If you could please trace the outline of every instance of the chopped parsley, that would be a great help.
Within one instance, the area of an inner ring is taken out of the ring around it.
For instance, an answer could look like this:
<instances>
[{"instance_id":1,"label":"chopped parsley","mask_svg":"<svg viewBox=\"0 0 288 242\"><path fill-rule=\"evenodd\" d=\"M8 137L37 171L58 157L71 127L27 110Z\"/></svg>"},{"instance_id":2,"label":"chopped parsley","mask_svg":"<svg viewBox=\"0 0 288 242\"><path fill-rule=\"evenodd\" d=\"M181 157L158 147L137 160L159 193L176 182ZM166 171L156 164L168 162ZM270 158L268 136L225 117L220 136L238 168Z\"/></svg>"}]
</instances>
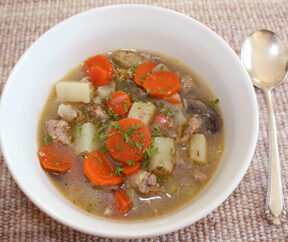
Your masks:
<instances>
[{"instance_id":1,"label":"chopped parsley","mask_svg":"<svg viewBox=\"0 0 288 242\"><path fill-rule=\"evenodd\" d=\"M159 147L154 148L152 145L148 148L145 148L144 151L145 152L144 155L145 159L149 159L148 158L150 159L155 156L155 155L159 153L158 148Z\"/></svg>"},{"instance_id":2,"label":"chopped parsley","mask_svg":"<svg viewBox=\"0 0 288 242\"><path fill-rule=\"evenodd\" d=\"M56 162L55 165L57 167L59 167L59 162Z\"/></svg>"},{"instance_id":3,"label":"chopped parsley","mask_svg":"<svg viewBox=\"0 0 288 242\"><path fill-rule=\"evenodd\" d=\"M122 141L127 142L125 143L129 143L130 139L128 135L126 134L128 133L124 133L123 136Z\"/></svg>"},{"instance_id":4,"label":"chopped parsley","mask_svg":"<svg viewBox=\"0 0 288 242\"><path fill-rule=\"evenodd\" d=\"M100 163L104 163L103 162L102 158L98 156L98 160Z\"/></svg>"},{"instance_id":5,"label":"chopped parsley","mask_svg":"<svg viewBox=\"0 0 288 242\"><path fill-rule=\"evenodd\" d=\"M149 163L149 160L144 160L143 162L142 160L142 165L143 167L147 167Z\"/></svg>"},{"instance_id":6,"label":"chopped parsley","mask_svg":"<svg viewBox=\"0 0 288 242\"><path fill-rule=\"evenodd\" d=\"M124 150L123 149L118 143L117 148L118 151Z\"/></svg>"},{"instance_id":7,"label":"chopped parsley","mask_svg":"<svg viewBox=\"0 0 288 242\"><path fill-rule=\"evenodd\" d=\"M115 119L118 119L118 114L114 113L114 112L110 107L108 110L108 114Z\"/></svg>"},{"instance_id":8,"label":"chopped parsley","mask_svg":"<svg viewBox=\"0 0 288 242\"><path fill-rule=\"evenodd\" d=\"M46 136L43 140L46 145L52 142L52 137L48 135L49 136Z\"/></svg>"},{"instance_id":9,"label":"chopped parsley","mask_svg":"<svg viewBox=\"0 0 288 242\"><path fill-rule=\"evenodd\" d=\"M95 119L94 122L95 125L98 126L100 125L101 121L97 119Z\"/></svg>"},{"instance_id":10,"label":"chopped parsley","mask_svg":"<svg viewBox=\"0 0 288 242\"><path fill-rule=\"evenodd\" d=\"M163 181L165 177L163 176L157 176L157 182L159 183Z\"/></svg>"},{"instance_id":11,"label":"chopped parsley","mask_svg":"<svg viewBox=\"0 0 288 242\"><path fill-rule=\"evenodd\" d=\"M151 93L151 90L148 88L147 87L146 93L147 95Z\"/></svg>"},{"instance_id":12,"label":"chopped parsley","mask_svg":"<svg viewBox=\"0 0 288 242\"><path fill-rule=\"evenodd\" d=\"M75 137L73 135L71 138L71 139L72 144L75 140Z\"/></svg>"},{"instance_id":13,"label":"chopped parsley","mask_svg":"<svg viewBox=\"0 0 288 242\"><path fill-rule=\"evenodd\" d=\"M115 168L115 175L118 176L122 176L123 168L122 169L121 165L117 165Z\"/></svg>"},{"instance_id":14,"label":"chopped parsley","mask_svg":"<svg viewBox=\"0 0 288 242\"><path fill-rule=\"evenodd\" d=\"M127 165L131 166L134 165L132 166L136 165L136 162L134 161L127 161L127 163L126 161Z\"/></svg>"},{"instance_id":15,"label":"chopped parsley","mask_svg":"<svg viewBox=\"0 0 288 242\"><path fill-rule=\"evenodd\" d=\"M210 106L214 107L215 106L219 103L220 100L217 98L216 99L211 101L210 104Z\"/></svg>"},{"instance_id":16,"label":"chopped parsley","mask_svg":"<svg viewBox=\"0 0 288 242\"><path fill-rule=\"evenodd\" d=\"M163 71L164 70L164 66L162 64L160 67L160 71Z\"/></svg>"},{"instance_id":17,"label":"chopped parsley","mask_svg":"<svg viewBox=\"0 0 288 242\"><path fill-rule=\"evenodd\" d=\"M175 152L173 148L170 148L169 152L170 156L174 156L175 154Z\"/></svg>"},{"instance_id":18,"label":"chopped parsley","mask_svg":"<svg viewBox=\"0 0 288 242\"><path fill-rule=\"evenodd\" d=\"M136 144L136 146L139 150L138 154L139 153L140 154L142 150L142 144L141 144L138 142L134 143Z\"/></svg>"},{"instance_id":19,"label":"chopped parsley","mask_svg":"<svg viewBox=\"0 0 288 242\"><path fill-rule=\"evenodd\" d=\"M112 95L110 93L106 98L107 102L108 101L112 98Z\"/></svg>"},{"instance_id":20,"label":"chopped parsley","mask_svg":"<svg viewBox=\"0 0 288 242\"><path fill-rule=\"evenodd\" d=\"M144 83L145 79L146 79L147 75L142 76L139 80L140 82Z\"/></svg>"},{"instance_id":21,"label":"chopped parsley","mask_svg":"<svg viewBox=\"0 0 288 242\"><path fill-rule=\"evenodd\" d=\"M88 207L86 209L87 212L91 212L92 210L92 208Z\"/></svg>"},{"instance_id":22,"label":"chopped parsley","mask_svg":"<svg viewBox=\"0 0 288 242\"><path fill-rule=\"evenodd\" d=\"M157 112L161 110L164 106L164 103L162 102L161 101L159 105L156 109Z\"/></svg>"},{"instance_id":23,"label":"chopped parsley","mask_svg":"<svg viewBox=\"0 0 288 242\"><path fill-rule=\"evenodd\" d=\"M126 113L128 110L128 103L126 99L124 102L124 107Z\"/></svg>"},{"instance_id":24,"label":"chopped parsley","mask_svg":"<svg viewBox=\"0 0 288 242\"><path fill-rule=\"evenodd\" d=\"M104 146L106 145L102 146L100 149L100 152L105 153L108 151L106 147Z\"/></svg>"},{"instance_id":25,"label":"chopped parsley","mask_svg":"<svg viewBox=\"0 0 288 242\"><path fill-rule=\"evenodd\" d=\"M80 138L82 135L82 127L77 127L77 133Z\"/></svg>"},{"instance_id":26,"label":"chopped parsley","mask_svg":"<svg viewBox=\"0 0 288 242\"><path fill-rule=\"evenodd\" d=\"M163 94L164 92L164 90L160 90L160 94Z\"/></svg>"},{"instance_id":27,"label":"chopped parsley","mask_svg":"<svg viewBox=\"0 0 288 242\"><path fill-rule=\"evenodd\" d=\"M129 70L134 74L137 68L136 64L135 66L132 66Z\"/></svg>"}]
</instances>

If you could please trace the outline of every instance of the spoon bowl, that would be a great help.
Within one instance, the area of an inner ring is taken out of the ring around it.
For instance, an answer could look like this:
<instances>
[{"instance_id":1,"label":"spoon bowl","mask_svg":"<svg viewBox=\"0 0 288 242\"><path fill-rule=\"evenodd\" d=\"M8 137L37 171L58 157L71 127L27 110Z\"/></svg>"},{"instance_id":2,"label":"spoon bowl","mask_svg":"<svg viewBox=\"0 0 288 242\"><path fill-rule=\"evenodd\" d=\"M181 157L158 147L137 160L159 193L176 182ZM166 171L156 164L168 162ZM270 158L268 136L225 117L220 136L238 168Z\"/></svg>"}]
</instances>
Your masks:
<instances>
[{"instance_id":1,"label":"spoon bowl","mask_svg":"<svg viewBox=\"0 0 288 242\"><path fill-rule=\"evenodd\" d=\"M281 224L286 215L284 200L283 196L280 166L280 161L278 149L277 134L276 124L272 101L271 90L283 82L288 75L288 52L282 40L274 33L268 30L258 30L249 35L242 46L241 55L241 59L249 73L253 84L264 91L268 108L269 120L269 159L268 182L266 205L266 214L269 221L275 225Z\"/></svg>"},{"instance_id":2,"label":"spoon bowl","mask_svg":"<svg viewBox=\"0 0 288 242\"><path fill-rule=\"evenodd\" d=\"M241 55L241 59L245 66L248 71L254 85L261 89L271 89L280 84L285 80L287 75L288 69L288 52L284 44L280 38L274 33L268 30L258 30L249 35L245 41L242 48Z\"/></svg>"}]
</instances>

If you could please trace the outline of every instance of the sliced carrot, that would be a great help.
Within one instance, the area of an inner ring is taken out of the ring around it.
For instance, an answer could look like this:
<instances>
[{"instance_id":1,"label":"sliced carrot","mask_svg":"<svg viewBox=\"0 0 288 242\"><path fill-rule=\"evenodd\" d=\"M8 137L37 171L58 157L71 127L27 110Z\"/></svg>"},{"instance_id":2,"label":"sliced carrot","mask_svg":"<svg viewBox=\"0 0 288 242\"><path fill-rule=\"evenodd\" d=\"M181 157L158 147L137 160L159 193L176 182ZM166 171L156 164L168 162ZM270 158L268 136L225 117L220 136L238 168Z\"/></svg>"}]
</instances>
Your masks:
<instances>
[{"instance_id":1,"label":"sliced carrot","mask_svg":"<svg viewBox=\"0 0 288 242\"><path fill-rule=\"evenodd\" d=\"M147 93L148 93L152 96L154 96L160 98L167 98L180 91L180 82L179 77L175 74L171 72L161 71L163 72L158 72L149 74L146 78L144 82L143 86Z\"/></svg>"},{"instance_id":2,"label":"sliced carrot","mask_svg":"<svg viewBox=\"0 0 288 242\"><path fill-rule=\"evenodd\" d=\"M122 91L117 91L111 95L111 97L108 102L108 109L110 109L116 114L121 115L127 115L131 107L131 103L130 98L128 94Z\"/></svg>"},{"instance_id":3,"label":"sliced carrot","mask_svg":"<svg viewBox=\"0 0 288 242\"><path fill-rule=\"evenodd\" d=\"M152 70L156 65L155 63L149 62L144 62L138 67L137 68L135 72L134 79L137 85L142 86L143 86L143 84L147 75L152 72Z\"/></svg>"},{"instance_id":4,"label":"sliced carrot","mask_svg":"<svg viewBox=\"0 0 288 242\"><path fill-rule=\"evenodd\" d=\"M117 206L118 212L119 210L120 215L124 215L131 209L132 205L132 204L127 194L123 190L119 189L114 192L113 191L113 196Z\"/></svg>"},{"instance_id":5,"label":"sliced carrot","mask_svg":"<svg viewBox=\"0 0 288 242\"><path fill-rule=\"evenodd\" d=\"M168 98L167 101L173 104L181 104L181 101L177 99L170 97L172 98Z\"/></svg>"},{"instance_id":6,"label":"sliced carrot","mask_svg":"<svg viewBox=\"0 0 288 242\"><path fill-rule=\"evenodd\" d=\"M49 171L63 172L67 171L76 160L76 157L72 149L61 145L50 144L42 147L41 148L38 153L38 156L42 165L44 169L51 170Z\"/></svg>"},{"instance_id":7,"label":"sliced carrot","mask_svg":"<svg viewBox=\"0 0 288 242\"><path fill-rule=\"evenodd\" d=\"M174 104L181 104L181 99L179 93L176 93L170 97L166 98L167 101Z\"/></svg>"},{"instance_id":8,"label":"sliced carrot","mask_svg":"<svg viewBox=\"0 0 288 242\"><path fill-rule=\"evenodd\" d=\"M123 167L123 171L122 171L124 175L129 176L135 173L139 170L141 166L141 162L137 161L139 162L135 162L135 164L130 165L126 165Z\"/></svg>"},{"instance_id":9,"label":"sliced carrot","mask_svg":"<svg viewBox=\"0 0 288 242\"><path fill-rule=\"evenodd\" d=\"M98 151L92 153L87 155L87 157L83 161L84 172L90 181L98 185L103 185L105 186L110 185L114 185L122 183L124 177L120 176L116 176L115 173L115 168L113 164L109 161L108 161L106 157L102 152Z\"/></svg>"},{"instance_id":10,"label":"sliced carrot","mask_svg":"<svg viewBox=\"0 0 288 242\"><path fill-rule=\"evenodd\" d=\"M144 149L149 147L151 144L151 135L148 128L144 123L137 119L130 118L126 118L119 121L113 123L111 128L108 133L108 137L106 143L106 147L113 158L120 161L124 162L133 161L138 161L142 159L144 155Z\"/></svg>"},{"instance_id":11,"label":"sliced carrot","mask_svg":"<svg viewBox=\"0 0 288 242\"><path fill-rule=\"evenodd\" d=\"M113 74L113 67L110 61L105 56L101 55L98 55L87 59L84 63L84 71L88 74L90 73L90 69L94 66L96 66L100 67L105 70L108 74L108 79L112 78Z\"/></svg>"},{"instance_id":12,"label":"sliced carrot","mask_svg":"<svg viewBox=\"0 0 288 242\"><path fill-rule=\"evenodd\" d=\"M107 84L109 80L108 73L102 68L98 66L92 66L89 70L89 74L91 82L93 83L95 87L97 87L102 86Z\"/></svg>"}]
</instances>

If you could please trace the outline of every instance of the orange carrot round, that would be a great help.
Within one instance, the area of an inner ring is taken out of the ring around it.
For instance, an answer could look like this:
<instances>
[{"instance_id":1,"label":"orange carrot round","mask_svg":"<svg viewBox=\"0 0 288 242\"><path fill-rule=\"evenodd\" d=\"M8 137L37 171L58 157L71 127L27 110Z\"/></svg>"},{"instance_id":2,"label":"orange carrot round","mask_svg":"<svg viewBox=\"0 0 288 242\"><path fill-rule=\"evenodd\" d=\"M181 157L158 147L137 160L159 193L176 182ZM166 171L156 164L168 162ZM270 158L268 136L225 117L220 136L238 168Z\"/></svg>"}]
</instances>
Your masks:
<instances>
[{"instance_id":1,"label":"orange carrot round","mask_svg":"<svg viewBox=\"0 0 288 242\"><path fill-rule=\"evenodd\" d=\"M173 104L181 104L181 101L178 99L172 97L168 97L170 98L167 98L167 101Z\"/></svg>"},{"instance_id":2,"label":"orange carrot round","mask_svg":"<svg viewBox=\"0 0 288 242\"><path fill-rule=\"evenodd\" d=\"M143 86L143 84L147 75L152 72L152 70L156 65L155 63L149 62L144 62L138 67L137 68L135 72L134 79L137 85L142 86Z\"/></svg>"},{"instance_id":3,"label":"orange carrot round","mask_svg":"<svg viewBox=\"0 0 288 242\"><path fill-rule=\"evenodd\" d=\"M91 82L93 83L95 87L97 87L102 86L107 84L109 80L108 73L102 68L98 66L92 66L89 70L89 74Z\"/></svg>"},{"instance_id":4,"label":"orange carrot round","mask_svg":"<svg viewBox=\"0 0 288 242\"><path fill-rule=\"evenodd\" d=\"M39 150L38 155L40 161L43 168L51 171L62 172L63 172L67 171L76 160L76 157L72 149L64 146L60 145L49 144L44 146Z\"/></svg>"},{"instance_id":5,"label":"orange carrot round","mask_svg":"<svg viewBox=\"0 0 288 242\"><path fill-rule=\"evenodd\" d=\"M100 67L106 71L108 75L108 79L112 78L113 74L113 67L110 61L105 56L101 55L97 55L97 56L92 57L85 60L84 65L84 71L88 74L90 73L90 69L94 66L96 66Z\"/></svg>"},{"instance_id":6,"label":"orange carrot round","mask_svg":"<svg viewBox=\"0 0 288 242\"><path fill-rule=\"evenodd\" d=\"M123 171L122 171L124 175L129 176L137 172L141 167L141 163L138 161L139 162L135 162L135 164L130 165L126 165L123 167Z\"/></svg>"},{"instance_id":7,"label":"orange carrot round","mask_svg":"<svg viewBox=\"0 0 288 242\"><path fill-rule=\"evenodd\" d=\"M142 159L144 155L144 149L149 147L151 144L151 135L148 128L144 123L137 119L130 118L126 118L119 121L114 122L111 128L108 133L108 137L106 143L106 147L113 158L120 161L124 162L133 161L138 161Z\"/></svg>"},{"instance_id":8,"label":"orange carrot round","mask_svg":"<svg viewBox=\"0 0 288 242\"><path fill-rule=\"evenodd\" d=\"M115 114L122 115L127 115L131 107L131 103L130 98L128 94L122 91L117 91L111 95L111 97L108 102L108 109L111 109Z\"/></svg>"},{"instance_id":9,"label":"orange carrot round","mask_svg":"<svg viewBox=\"0 0 288 242\"><path fill-rule=\"evenodd\" d=\"M87 157L83 161L84 172L90 181L98 185L103 185L105 186L110 185L114 185L122 183L124 177L120 176L116 176L115 173L115 169L114 165L110 162L102 152L98 151L92 153L87 155Z\"/></svg>"},{"instance_id":10,"label":"orange carrot round","mask_svg":"<svg viewBox=\"0 0 288 242\"><path fill-rule=\"evenodd\" d=\"M143 86L147 93L148 93L152 96L154 96L160 98L167 98L180 91L180 82L179 77L175 74L171 72L161 71L163 72L158 72L149 74L146 78L144 82Z\"/></svg>"},{"instance_id":11,"label":"orange carrot round","mask_svg":"<svg viewBox=\"0 0 288 242\"><path fill-rule=\"evenodd\" d=\"M122 189L119 189L114 192L113 191L113 196L117 206L118 212L119 210L120 215L124 215L125 214L131 209L132 205L132 204L128 196Z\"/></svg>"}]
</instances>

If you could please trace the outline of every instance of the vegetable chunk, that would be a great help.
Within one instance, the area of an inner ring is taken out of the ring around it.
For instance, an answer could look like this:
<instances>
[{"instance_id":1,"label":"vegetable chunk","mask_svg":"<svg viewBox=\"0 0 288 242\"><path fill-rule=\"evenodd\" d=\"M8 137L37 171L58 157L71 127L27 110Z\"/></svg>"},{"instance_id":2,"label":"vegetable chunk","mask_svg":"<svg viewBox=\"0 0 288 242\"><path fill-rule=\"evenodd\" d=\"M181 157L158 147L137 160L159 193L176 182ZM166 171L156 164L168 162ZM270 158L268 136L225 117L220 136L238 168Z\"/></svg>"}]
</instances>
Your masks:
<instances>
[{"instance_id":1,"label":"vegetable chunk","mask_svg":"<svg viewBox=\"0 0 288 242\"><path fill-rule=\"evenodd\" d=\"M59 101L66 102L79 102L88 103L90 102L93 90L93 87L90 82L67 81L66 81L64 82L57 82L56 87L57 98Z\"/></svg>"},{"instance_id":2,"label":"vegetable chunk","mask_svg":"<svg viewBox=\"0 0 288 242\"><path fill-rule=\"evenodd\" d=\"M195 134L190 138L189 149L189 158L199 163L200 164L206 164L207 160L207 141L205 135L201 134Z\"/></svg>"},{"instance_id":3,"label":"vegetable chunk","mask_svg":"<svg viewBox=\"0 0 288 242\"><path fill-rule=\"evenodd\" d=\"M141 120L144 124L148 125L151 123L152 119L153 116L156 110L156 108L154 104L150 102L145 103L143 102L134 102L128 114L129 119L130 118L133 118Z\"/></svg>"},{"instance_id":4,"label":"vegetable chunk","mask_svg":"<svg viewBox=\"0 0 288 242\"><path fill-rule=\"evenodd\" d=\"M93 151L96 147L97 145L94 140L94 135L96 132L96 128L94 124L90 123L84 123L83 125L76 127L74 136L75 138L74 144L74 148L76 153L79 154L85 151L89 152Z\"/></svg>"},{"instance_id":5,"label":"vegetable chunk","mask_svg":"<svg viewBox=\"0 0 288 242\"><path fill-rule=\"evenodd\" d=\"M175 153L175 149L174 140L170 138L162 137L156 137L154 141L154 146L157 150L158 148L158 153L153 157L152 158L149 163L148 169L156 173L171 173L173 168L173 158Z\"/></svg>"}]
</instances>

